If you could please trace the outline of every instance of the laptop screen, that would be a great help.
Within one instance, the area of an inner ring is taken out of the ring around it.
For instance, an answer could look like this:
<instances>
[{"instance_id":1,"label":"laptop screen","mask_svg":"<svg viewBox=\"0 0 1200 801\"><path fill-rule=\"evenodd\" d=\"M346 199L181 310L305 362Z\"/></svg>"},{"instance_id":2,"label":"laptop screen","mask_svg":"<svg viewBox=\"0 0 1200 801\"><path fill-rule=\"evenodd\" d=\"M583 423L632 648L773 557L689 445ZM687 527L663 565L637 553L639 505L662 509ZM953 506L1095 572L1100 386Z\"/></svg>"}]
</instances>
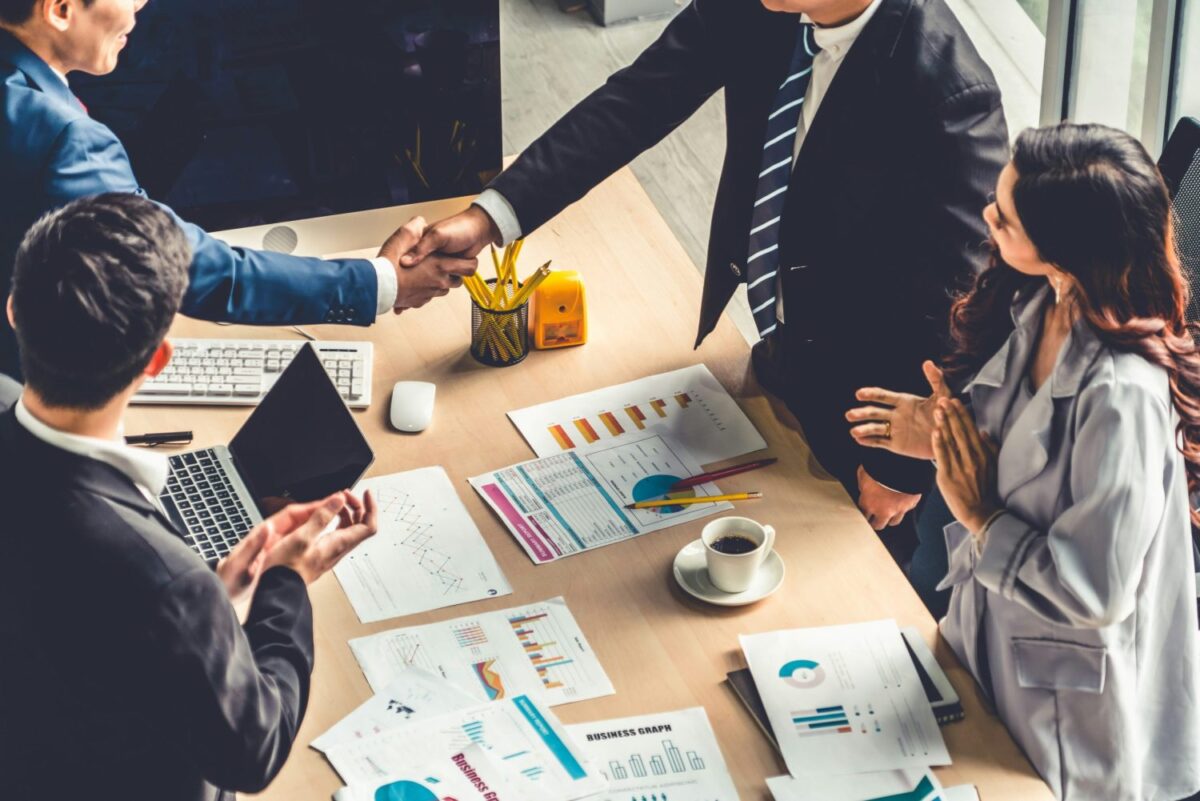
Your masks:
<instances>
[{"instance_id":1,"label":"laptop screen","mask_svg":"<svg viewBox=\"0 0 1200 801\"><path fill-rule=\"evenodd\" d=\"M312 347L305 344L233 439L229 446L239 472L264 516L270 515L289 503L317 500L336 491L353 487L373 461L373 453Z\"/></svg>"}]
</instances>

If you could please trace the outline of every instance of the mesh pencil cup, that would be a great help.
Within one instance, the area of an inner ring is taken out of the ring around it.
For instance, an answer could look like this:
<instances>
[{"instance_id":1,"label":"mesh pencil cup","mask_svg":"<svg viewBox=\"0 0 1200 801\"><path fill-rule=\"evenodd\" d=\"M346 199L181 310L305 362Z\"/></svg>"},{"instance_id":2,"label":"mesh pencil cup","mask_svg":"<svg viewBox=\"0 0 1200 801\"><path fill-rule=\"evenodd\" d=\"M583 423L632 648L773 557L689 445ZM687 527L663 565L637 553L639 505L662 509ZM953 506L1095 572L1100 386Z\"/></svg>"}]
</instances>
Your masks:
<instances>
[{"instance_id":1,"label":"mesh pencil cup","mask_svg":"<svg viewBox=\"0 0 1200 801\"><path fill-rule=\"evenodd\" d=\"M472 321L470 353L475 360L485 365L498 367L509 366L520 363L529 353L528 317L528 301L511 310L495 310L482 307L472 299ZM489 292L494 291L496 279L490 279L486 282ZM511 298L513 291L511 287L506 287L506 296Z\"/></svg>"}]
</instances>

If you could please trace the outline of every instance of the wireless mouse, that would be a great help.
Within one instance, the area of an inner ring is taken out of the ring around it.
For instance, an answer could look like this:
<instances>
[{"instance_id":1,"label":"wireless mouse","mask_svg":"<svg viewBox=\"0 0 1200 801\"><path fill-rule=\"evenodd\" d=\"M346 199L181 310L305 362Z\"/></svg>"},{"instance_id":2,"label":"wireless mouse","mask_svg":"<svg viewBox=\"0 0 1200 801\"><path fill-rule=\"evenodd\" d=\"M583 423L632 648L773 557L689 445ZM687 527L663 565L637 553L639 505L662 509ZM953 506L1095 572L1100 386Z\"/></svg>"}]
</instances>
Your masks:
<instances>
[{"instance_id":1,"label":"wireless mouse","mask_svg":"<svg viewBox=\"0 0 1200 801\"><path fill-rule=\"evenodd\" d=\"M414 433L427 429L432 417L436 387L433 383L421 381L402 381L395 384L392 394L390 409L390 421L392 426L399 431Z\"/></svg>"}]
</instances>

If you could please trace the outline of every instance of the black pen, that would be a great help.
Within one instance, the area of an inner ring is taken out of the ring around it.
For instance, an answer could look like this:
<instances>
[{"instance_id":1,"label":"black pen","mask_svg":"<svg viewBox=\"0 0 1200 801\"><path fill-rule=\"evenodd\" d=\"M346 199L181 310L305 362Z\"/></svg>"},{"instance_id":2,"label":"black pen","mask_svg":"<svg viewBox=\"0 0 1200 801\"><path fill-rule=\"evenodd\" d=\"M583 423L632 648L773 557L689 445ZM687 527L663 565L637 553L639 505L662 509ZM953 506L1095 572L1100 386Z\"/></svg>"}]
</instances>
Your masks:
<instances>
[{"instance_id":1,"label":"black pen","mask_svg":"<svg viewBox=\"0 0 1200 801\"><path fill-rule=\"evenodd\" d=\"M142 435L126 436L124 441L129 445L142 445L152 447L165 444L174 444L183 445L190 444L193 439L193 431L178 431L172 432L151 433Z\"/></svg>"}]
</instances>

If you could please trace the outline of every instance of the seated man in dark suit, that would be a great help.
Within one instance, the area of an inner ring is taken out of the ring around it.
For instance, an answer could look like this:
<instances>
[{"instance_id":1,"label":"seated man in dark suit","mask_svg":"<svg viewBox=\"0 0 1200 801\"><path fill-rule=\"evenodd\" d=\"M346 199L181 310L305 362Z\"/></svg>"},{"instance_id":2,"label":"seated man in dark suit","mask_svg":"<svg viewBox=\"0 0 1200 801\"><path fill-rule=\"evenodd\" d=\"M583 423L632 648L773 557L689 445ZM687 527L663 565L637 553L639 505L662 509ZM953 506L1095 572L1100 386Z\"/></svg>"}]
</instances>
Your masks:
<instances>
[{"instance_id":1,"label":"seated man in dark suit","mask_svg":"<svg viewBox=\"0 0 1200 801\"><path fill-rule=\"evenodd\" d=\"M485 244L530 233L677 127L718 90L725 90L727 148L713 216L696 346L710 333L738 284L745 284L761 340L753 352L760 384L788 403L821 464L842 482L876 530L900 523L932 481L931 469L853 443L844 416L858 388L890 380L912 392L926 391L921 361L942 348L951 290L966 286L986 263L982 209L1008 154L1007 132L996 82L949 8L940 0L693 0L638 59L573 108L493 182L470 210L431 227L404 265L436 251L473 255Z\"/></svg>"},{"instance_id":2,"label":"seated man in dark suit","mask_svg":"<svg viewBox=\"0 0 1200 801\"><path fill-rule=\"evenodd\" d=\"M122 144L110 128L92 119L68 86L65 75L75 70L101 76L112 72L144 0L0 0L0 188L0 297L7 296L12 256L27 228L45 212L77 198L113 191L143 194ZM194 225L181 222L191 247L190 279L181 306L182 313L203 319L261 324L338 323L368 325L386 311L417 307L447 292L475 269L475 261L449 257L414 270L399 269L398 257L414 244L424 225L419 218L389 238L376 259L323 260L230 247ZM18 365L12 333L0 314L0 373L17 375Z\"/></svg>"},{"instance_id":3,"label":"seated man in dark suit","mask_svg":"<svg viewBox=\"0 0 1200 801\"><path fill-rule=\"evenodd\" d=\"M173 349L164 337L184 293L190 254L186 235L160 206L131 194L112 194L72 202L35 223L18 252L8 313L18 337L27 386L14 408L0 416L0 501L5 507L0 544L7 568L0 589L0 786L11 799L123 799L127 801L233 801L233 791L259 791L267 785L286 760L305 711L313 662L312 617L306 587L376 529L376 503L340 493L316 503L289 506L254 529L214 571L185 545L156 500L167 476L167 457L122 444L121 420L129 399L144 379L165 367ZM250 599L246 622L240 625L233 602ZM320 532L340 515L340 524L322 537Z\"/></svg>"}]
</instances>

